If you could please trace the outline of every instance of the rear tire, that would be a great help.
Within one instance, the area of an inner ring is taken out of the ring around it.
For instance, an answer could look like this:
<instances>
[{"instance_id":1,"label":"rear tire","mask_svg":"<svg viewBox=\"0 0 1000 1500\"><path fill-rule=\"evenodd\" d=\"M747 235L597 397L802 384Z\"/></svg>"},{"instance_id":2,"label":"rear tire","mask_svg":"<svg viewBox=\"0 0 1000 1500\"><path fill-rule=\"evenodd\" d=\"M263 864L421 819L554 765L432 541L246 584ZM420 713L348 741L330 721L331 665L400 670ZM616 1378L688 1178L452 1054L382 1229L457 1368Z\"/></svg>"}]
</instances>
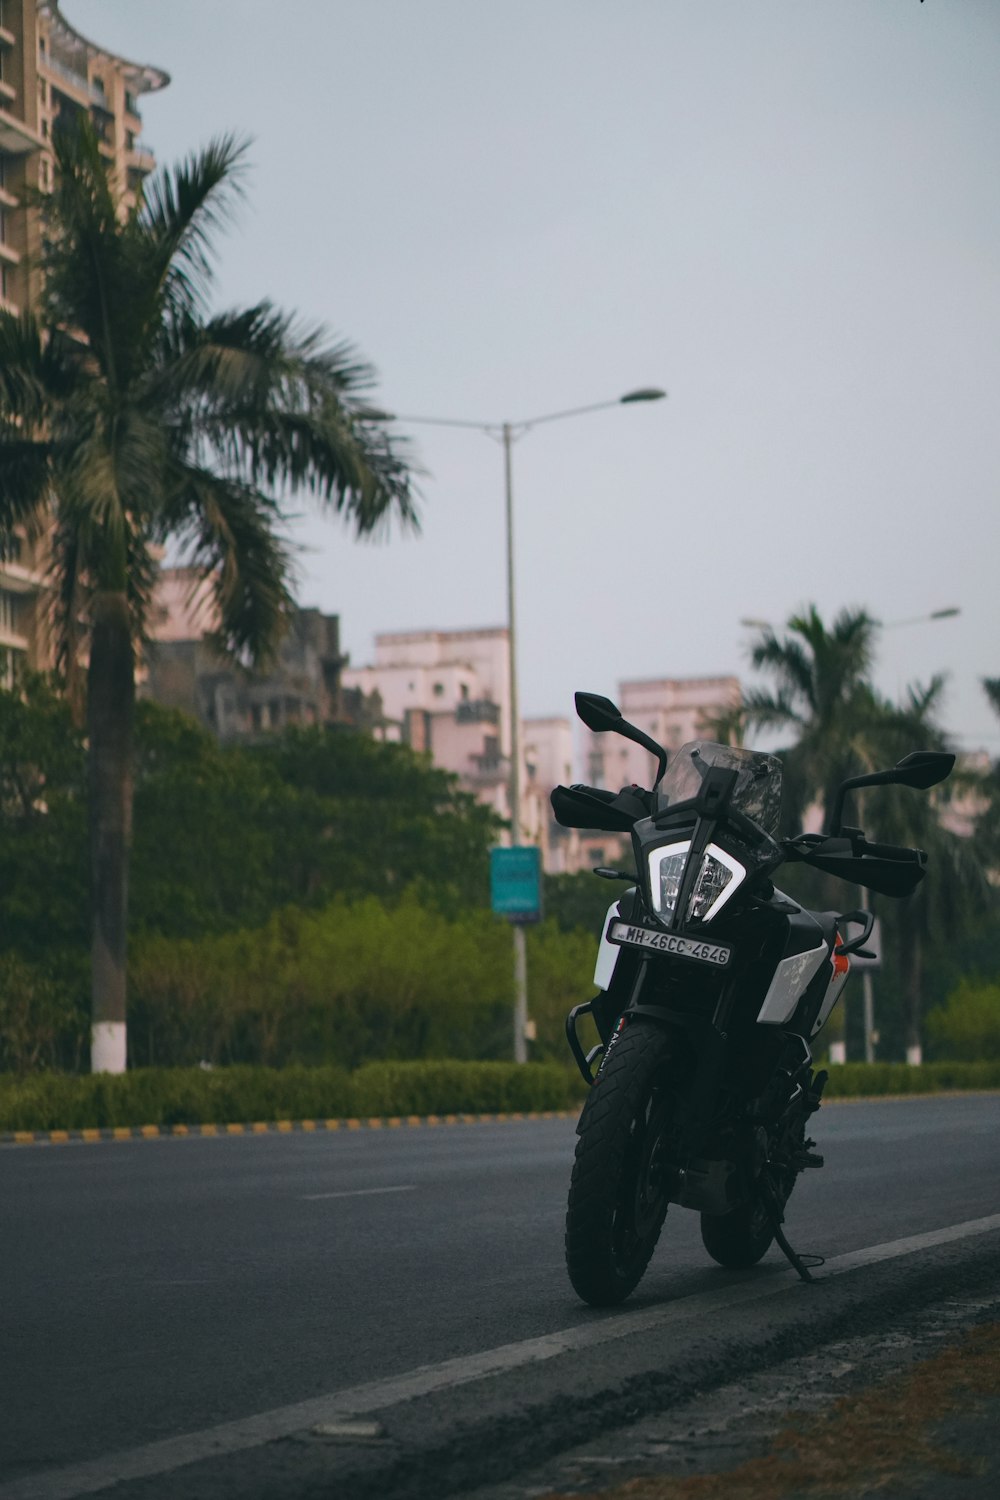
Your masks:
<instances>
[{"instance_id":1,"label":"rear tire","mask_svg":"<svg viewBox=\"0 0 1000 1500\"><path fill-rule=\"evenodd\" d=\"M621 1303L639 1283L656 1246L668 1205L665 1160L666 1137L672 1117L674 1093L671 1078L673 1042L666 1030L652 1022L633 1021L612 1039L601 1070L585 1104L578 1129L579 1137L568 1199L565 1242L567 1268L572 1285L582 1299L595 1307Z\"/></svg>"},{"instance_id":2,"label":"rear tire","mask_svg":"<svg viewBox=\"0 0 1000 1500\"><path fill-rule=\"evenodd\" d=\"M720 1265L732 1268L748 1268L758 1263L773 1242L773 1231L762 1205L755 1199L722 1215L701 1214L701 1232L703 1243L710 1256Z\"/></svg>"}]
</instances>

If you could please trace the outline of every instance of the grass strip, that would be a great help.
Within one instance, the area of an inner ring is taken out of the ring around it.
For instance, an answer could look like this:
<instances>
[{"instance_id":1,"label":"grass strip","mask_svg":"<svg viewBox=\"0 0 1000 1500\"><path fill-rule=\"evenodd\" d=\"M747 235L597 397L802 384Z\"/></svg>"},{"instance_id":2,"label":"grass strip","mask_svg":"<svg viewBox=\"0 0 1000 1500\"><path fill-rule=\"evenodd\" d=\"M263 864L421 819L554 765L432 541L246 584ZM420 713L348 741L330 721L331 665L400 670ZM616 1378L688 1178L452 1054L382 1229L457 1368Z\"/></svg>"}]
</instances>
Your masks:
<instances>
[{"instance_id":1,"label":"grass strip","mask_svg":"<svg viewBox=\"0 0 1000 1500\"><path fill-rule=\"evenodd\" d=\"M727 1471L680 1476L666 1475L636 1477L610 1489L586 1491L587 1500L793 1500L818 1500L822 1497L891 1493L899 1482L933 1474L973 1478L983 1472L981 1460L959 1451L937 1431L948 1416L976 1414L984 1429L996 1423L996 1401L1000 1396L1000 1324L992 1323L975 1329L941 1353L875 1386L841 1398L819 1414L788 1413L768 1452ZM542 1500L585 1500L578 1492L551 1492Z\"/></svg>"}]
</instances>

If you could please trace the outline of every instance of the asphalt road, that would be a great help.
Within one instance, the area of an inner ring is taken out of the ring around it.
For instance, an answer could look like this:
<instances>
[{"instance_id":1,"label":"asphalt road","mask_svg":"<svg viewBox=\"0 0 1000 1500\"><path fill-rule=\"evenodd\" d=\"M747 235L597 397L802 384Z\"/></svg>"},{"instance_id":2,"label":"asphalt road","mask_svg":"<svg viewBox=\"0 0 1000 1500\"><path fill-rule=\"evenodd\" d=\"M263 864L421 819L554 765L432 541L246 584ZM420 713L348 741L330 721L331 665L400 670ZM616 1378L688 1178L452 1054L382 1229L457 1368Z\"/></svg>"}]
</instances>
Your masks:
<instances>
[{"instance_id":1,"label":"asphalt road","mask_svg":"<svg viewBox=\"0 0 1000 1500\"><path fill-rule=\"evenodd\" d=\"M15 1493L11 1482L239 1419L560 1331L600 1331L602 1317L578 1304L565 1278L561 1242L565 1195L574 1142L573 1122L550 1120L317 1134L10 1147L0 1150L4 1288L0 1326L3 1381L0 1433L0 1500ZM827 1168L803 1177L790 1207L786 1231L798 1249L840 1259L868 1247L994 1215L1000 1208L1000 1095L827 1105L814 1125ZM630 1308L648 1310L733 1288L788 1285L783 1257L774 1250L756 1273L724 1273L704 1255L695 1214L672 1209L656 1257ZM451 1407L467 1423L471 1397L441 1399L435 1420L446 1424ZM40 1478L30 1493L49 1494Z\"/></svg>"}]
</instances>

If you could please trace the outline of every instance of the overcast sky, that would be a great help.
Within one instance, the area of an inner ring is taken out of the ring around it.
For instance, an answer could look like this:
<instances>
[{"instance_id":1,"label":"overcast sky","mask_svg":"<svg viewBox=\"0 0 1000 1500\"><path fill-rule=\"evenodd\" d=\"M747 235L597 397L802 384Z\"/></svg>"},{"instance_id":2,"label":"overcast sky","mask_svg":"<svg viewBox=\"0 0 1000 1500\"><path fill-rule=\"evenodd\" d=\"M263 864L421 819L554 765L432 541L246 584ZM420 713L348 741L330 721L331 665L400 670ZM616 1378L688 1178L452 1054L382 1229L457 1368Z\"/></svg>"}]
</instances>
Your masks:
<instances>
[{"instance_id":1,"label":"overcast sky","mask_svg":"<svg viewBox=\"0 0 1000 1500\"><path fill-rule=\"evenodd\" d=\"M1000 743L978 679L1000 675L997 490L1000 445L1000 4L993 0L329 0L62 0L65 16L100 44L170 72L170 87L144 100L145 140L169 163L226 130L253 137L248 203L221 246L218 302L229 307L267 297L354 341L379 370L378 400L389 411L502 422L613 398L640 385L666 387L668 401L616 408L534 429L514 450L521 703L527 715L570 714L575 687L614 694L620 678L747 673L745 616L779 622L812 601L830 618L843 606L863 606L889 624L957 605L960 618L886 629L878 681L893 696L911 680L948 672L947 724L966 748ZM369 662L379 630L502 625L506 614L501 447L479 433L412 427L425 477L420 537L359 546L331 520L301 520L301 601L338 614L353 664Z\"/></svg>"}]
</instances>

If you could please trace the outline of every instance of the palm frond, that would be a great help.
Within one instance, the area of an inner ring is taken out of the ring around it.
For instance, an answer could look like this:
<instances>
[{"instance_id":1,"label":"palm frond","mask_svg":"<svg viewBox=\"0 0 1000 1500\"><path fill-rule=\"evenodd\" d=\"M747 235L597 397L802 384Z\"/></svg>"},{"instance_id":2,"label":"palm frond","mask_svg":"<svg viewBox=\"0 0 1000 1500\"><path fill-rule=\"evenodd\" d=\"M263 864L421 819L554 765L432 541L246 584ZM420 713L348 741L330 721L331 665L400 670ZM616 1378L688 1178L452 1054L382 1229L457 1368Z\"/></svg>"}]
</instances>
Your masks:
<instances>
[{"instance_id":1,"label":"palm frond","mask_svg":"<svg viewBox=\"0 0 1000 1500\"><path fill-rule=\"evenodd\" d=\"M83 332L92 358L111 382L118 380L117 356L122 330L135 325L135 257L129 254L130 240L117 216L117 198L93 128L88 121L74 127L64 127L54 133L53 146L56 162L56 182L52 194L44 200L45 246L41 264L44 275L42 305L47 322Z\"/></svg>"},{"instance_id":2,"label":"palm frond","mask_svg":"<svg viewBox=\"0 0 1000 1500\"><path fill-rule=\"evenodd\" d=\"M242 196L248 141L229 134L214 139L204 150L192 154L175 169L158 171L145 185L138 221L154 256L165 302L174 317L196 316L204 307L213 276L211 242L213 233L225 226L233 209Z\"/></svg>"},{"instance_id":3,"label":"palm frond","mask_svg":"<svg viewBox=\"0 0 1000 1500\"><path fill-rule=\"evenodd\" d=\"M805 705L813 706L814 690L812 666L810 659L802 645L790 637L779 639L775 633L768 628L751 648L750 657L752 665L758 669L767 671L778 679L781 691L787 696L800 698Z\"/></svg>"},{"instance_id":4,"label":"palm frond","mask_svg":"<svg viewBox=\"0 0 1000 1500\"><path fill-rule=\"evenodd\" d=\"M151 389L153 399L167 401L178 410L178 434L189 443L192 455L252 489L304 488L353 523L357 535L374 534L391 519L414 528L418 523L412 480L414 469L407 442L391 435L365 398L375 379L373 368L346 342L324 344L322 329L296 330L292 320L267 304L216 318L201 327L185 319L170 330L170 356Z\"/></svg>"},{"instance_id":5,"label":"palm frond","mask_svg":"<svg viewBox=\"0 0 1000 1500\"><path fill-rule=\"evenodd\" d=\"M742 705L747 726L758 729L771 728L801 727L804 722L803 715L796 707L790 695L780 689L776 694L770 694L758 689L750 689L745 692Z\"/></svg>"},{"instance_id":6,"label":"palm frond","mask_svg":"<svg viewBox=\"0 0 1000 1500\"><path fill-rule=\"evenodd\" d=\"M276 531L276 505L265 495L210 471L190 466L175 473L175 487L171 502L175 533L185 562L211 581L219 619L216 644L227 654L257 662L267 658L284 632L293 606L288 584L291 572L290 553Z\"/></svg>"},{"instance_id":7,"label":"palm frond","mask_svg":"<svg viewBox=\"0 0 1000 1500\"><path fill-rule=\"evenodd\" d=\"M25 438L19 430L0 423L0 557L9 556L16 529L23 527L32 535L40 534L51 493L52 445L46 442Z\"/></svg>"}]
</instances>

